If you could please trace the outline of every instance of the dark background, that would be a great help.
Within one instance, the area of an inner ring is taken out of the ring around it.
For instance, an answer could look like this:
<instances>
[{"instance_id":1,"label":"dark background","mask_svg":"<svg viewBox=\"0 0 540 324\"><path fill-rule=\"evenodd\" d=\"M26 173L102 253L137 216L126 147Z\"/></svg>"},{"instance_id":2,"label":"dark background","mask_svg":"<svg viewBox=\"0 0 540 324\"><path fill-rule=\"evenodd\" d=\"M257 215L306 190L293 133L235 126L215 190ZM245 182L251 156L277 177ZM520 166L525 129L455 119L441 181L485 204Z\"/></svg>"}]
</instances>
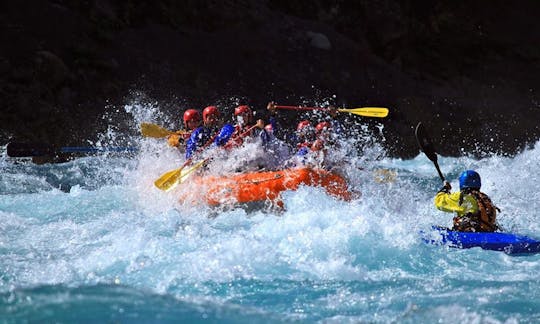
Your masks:
<instances>
[{"instance_id":1,"label":"dark background","mask_svg":"<svg viewBox=\"0 0 540 324\"><path fill-rule=\"evenodd\" d=\"M539 138L540 97L540 1L387 1L289 1L285 0L247 1L240 0L206 1L117 1L109 0L79 1L38 1L3 1L0 5L0 145L14 140L37 141L60 145L76 145L92 139L112 124L130 132L122 107L140 93L179 120L183 110L194 107L199 109L217 102L228 115L238 100L263 112L270 99L284 105L311 104L329 98L332 104L345 107L381 106L390 108L391 114L385 120L354 117L374 128L376 123L383 122L384 143L391 155L407 158L419 153L412 131L419 120L426 124L440 153L446 155L501 153L514 154ZM297 121L290 115L291 124Z\"/></svg>"}]
</instances>

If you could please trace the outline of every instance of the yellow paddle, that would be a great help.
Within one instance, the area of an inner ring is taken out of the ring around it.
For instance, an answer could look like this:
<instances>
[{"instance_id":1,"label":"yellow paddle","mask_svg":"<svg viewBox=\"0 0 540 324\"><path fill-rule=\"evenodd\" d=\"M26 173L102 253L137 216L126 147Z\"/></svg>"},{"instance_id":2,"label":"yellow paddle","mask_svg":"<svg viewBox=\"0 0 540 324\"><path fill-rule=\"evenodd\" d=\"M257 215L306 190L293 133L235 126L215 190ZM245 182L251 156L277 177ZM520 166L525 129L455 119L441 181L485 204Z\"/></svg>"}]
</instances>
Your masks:
<instances>
[{"instance_id":1,"label":"yellow paddle","mask_svg":"<svg viewBox=\"0 0 540 324\"><path fill-rule=\"evenodd\" d=\"M181 130L174 132L166 129L158 125L150 123L141 123L141 131L142 135L146 137L159 138L163 138L173 134L180 135L188 134L189 132Z\"/></svg>"},{"instance_id":2,"label":"yellow paddle","mask_svg":"<svg viewBox=\"0 0 540 324\"><path fill-rule=\"evenodd\" d=\"M184 170L185 167L190 163L191 163L191 159L189 159L179 168L165 173L154 182L155 186L161 190L168 191L172 189L177 185L185 181L189 175L198 169L203 166L207 159L199 161L190 167Z\"/></svg>"},{"instance_id":3,"label":"yellow paddle","mask_svg":"<svg viewBox=\"0 0 540 324\"><path fill-rule=\"evenodd\" d=\"M193 161L190 157L180 168L173 170L169 171L165 173L157 179L154 183L156 187L162 190L168 191L175 187L179 183L183 182L192 172L203 166L203 164L209 159L204 159L196 163L187 170L182 170ZM219 131L202 147L197 150L197 153L205 149L212 144L219 133ZM242 137L247 136L254 128L258 127L258 125L254 125L247 129L244 133L237 136Z\"/></svg>"},{"instance_id":4,"label":"yellow paddle","mask_svg":"<svg viewBox=\"0 0 540 324\"><path fill-rule=\"evenodd\" d=\"M340 108L336 109L340 112L345 112L354 114L367 117L374 117L383 118L387 116L389 112L388 108L378 107L364 107L362 108L354 108L350 109Z\"/></svg>"},{"instance_id":5,"label":"yellow paddle","mask_svg":"<svg viewBox=\"0 0 540 324\"><path fill-rule=\"evenodd\" d=\"M387 116L389 112L389 108L379 107L363 107L359 108L353 108L349 109L343 108L336 109L340 112L345 112L354 114L366 117L372 117L383 118ZM324 110L329 111L329 108L317 107L311 107L291 106L275 105L275 108L279 109L300 110Z\"/></svg>"}]
</instances>

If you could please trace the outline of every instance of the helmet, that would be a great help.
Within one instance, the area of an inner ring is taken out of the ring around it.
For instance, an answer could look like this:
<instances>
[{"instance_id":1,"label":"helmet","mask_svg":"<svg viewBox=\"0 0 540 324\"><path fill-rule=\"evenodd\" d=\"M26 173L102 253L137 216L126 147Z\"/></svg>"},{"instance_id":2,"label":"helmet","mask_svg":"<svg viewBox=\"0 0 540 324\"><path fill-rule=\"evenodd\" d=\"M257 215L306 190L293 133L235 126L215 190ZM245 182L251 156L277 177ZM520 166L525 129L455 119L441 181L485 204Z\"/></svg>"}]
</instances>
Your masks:
<instances>
[{"instance_id":1,"label":"helmet","mask_svg":"<svg viewBox=\"0 0 540 324\"><path fill-rule=\"evenodd\" d=\"M234 111L234 115L237 116L246 113L251 113L251 110L249 106L245 105L241 105L237 107L236 107Z\"/></svg>"},{"instance_id":2,"label":"helmet","mask_svg":"<svg viewBox=\"0 0 540 324\"><path fill-rule=\"evenodd\" d=\"M189 109L185 111L183 117L184 124L188 125L187 124L188 121L200 121L201 119L201 117L199 111L194 109Z\"/></svg>"},{"instance_id":3,"label":"helmet","mask_svg":"<svg viewBox=\"0 0 540 324\"><path fill-rule=\"evenodd\" d=\"M331 128L331 124L330 123L325 121L326 122L321 122L317 124L316 128L316 132L319 133L323 131L323 130L327 130Z\"/></svg>"},{"instance_id":4,"label":"helmet","mask_svg":"<svg viewBox=\"0 0 540 324\"><path fill-rule=\"evenodd\" d=\"M219 117L220 113L217 107L215 106L207 106L203 111L203 121L207 121L208 116L210 115L214 115L218 117Z\"/></svg>"},{"instance_id":5,"label":"helmet","mask_svg":"<svg viewBox=\"0 0 540 324\"><path fill-rule=\"evenodd\" d=\"M305 129L303 128L310 127L311 125L310 121L306 120L299 122L299 124L297 126L297 132L299 132L303 130Z\"/></svg>"},{"instance_id":6,"label":"helmet","mask_svg":"<svg viewBox=\"0 0 540 324\"><path fill-rule=\"evenodd\" d=\"M462 172L459 178L460 191L466 188L479 189L480 189L481 185L481 182L480 175L476 172L472 170L467 170L463 172Z\"/></svg>"}]
</instances>

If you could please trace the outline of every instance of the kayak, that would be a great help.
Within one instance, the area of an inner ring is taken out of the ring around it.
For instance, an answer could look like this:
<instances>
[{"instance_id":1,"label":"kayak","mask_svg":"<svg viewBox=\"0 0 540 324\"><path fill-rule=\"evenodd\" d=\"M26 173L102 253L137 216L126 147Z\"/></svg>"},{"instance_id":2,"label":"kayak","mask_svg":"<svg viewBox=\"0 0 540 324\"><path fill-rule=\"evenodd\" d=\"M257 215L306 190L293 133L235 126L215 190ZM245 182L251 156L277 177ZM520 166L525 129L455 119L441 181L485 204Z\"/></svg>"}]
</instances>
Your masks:
<instances>
[{"instance_id":1,"label":"kayak","mask_svg":"<svg viewBox=\"0 0 540 324\"><path fill-rule=\"evenodd\" d=\"M282 207L281 193L288 190L296 190L303 185L307 186L322 187L330 195L339 199L347 201L351 200L351 193L348 188L348 184L343 177L335 173L317 168L303 167L301 168L293 168L276 171L251 172L224 176L218 176L192 177L189 197L185 191L181 195L181 201L201 199L211 206L246 204L258 202L270 202Z\"/></svg>"},{"instance_id":2,"label":"kayak","mask_svg":"<svg viewBox=\"0 0 540 324\"><path fill-rule=\"evenodd\" d=\"M487 250L501 251L508 254L525 254L540 253L540 241L526 236L509 233L493 232L465 232L453 231L446 228L437 227L433 227L434 232L430 233L423 233L422 239L427 243L439 245L446 245L452 247L465 249L477 247Z\"/></svg>"}]
</instances>

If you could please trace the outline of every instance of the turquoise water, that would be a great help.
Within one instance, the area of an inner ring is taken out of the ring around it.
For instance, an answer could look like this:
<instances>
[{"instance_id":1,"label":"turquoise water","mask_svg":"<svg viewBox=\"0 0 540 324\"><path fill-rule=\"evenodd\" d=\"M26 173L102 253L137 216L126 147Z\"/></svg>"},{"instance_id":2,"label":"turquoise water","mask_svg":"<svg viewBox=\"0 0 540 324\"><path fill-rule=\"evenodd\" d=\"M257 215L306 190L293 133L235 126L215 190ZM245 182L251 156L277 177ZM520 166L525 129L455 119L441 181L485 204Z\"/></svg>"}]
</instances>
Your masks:
<instances>
[{"instance_id":1,"label":"turquoise water","mask_svg":"<svg viewBox=\"0 0 540 324\"><path fill-rule=\"evenodd\" d=\"M503 323L540 322L540 255L510 256L503 253L478 249L463 250L425 244L417 233L434 225L450 226L451 215L435 211L430 200L441 184L433 165L423 155L411 160L390 159L362 160L364 169L353 168L345 170L355 190L363 195L349 203L336 200L320 189L304 187L284 195L286 211L280 213L245 209L213 210L203 206L191 206L178 202L178 192L162 192L152 187L152 182L162 173L182 164L175 151L164 148L162 144L147 140L141 142L147 149L132 158L101 156L81 158L64 164L38 165L1 156L0 169L0 322L46 322L69 323L79 322L262 323L302 322L347 323ZM539 145L513 158L494 156L480 160L464 157L439 159L442 170L452 180L465 168L476 168L483 177L483 188L502 210L499 223L508 231L540 238L538 177ZM375 182L374 169L391 169L398 174L393 182Z\"/></svg>"}]
</instances>

